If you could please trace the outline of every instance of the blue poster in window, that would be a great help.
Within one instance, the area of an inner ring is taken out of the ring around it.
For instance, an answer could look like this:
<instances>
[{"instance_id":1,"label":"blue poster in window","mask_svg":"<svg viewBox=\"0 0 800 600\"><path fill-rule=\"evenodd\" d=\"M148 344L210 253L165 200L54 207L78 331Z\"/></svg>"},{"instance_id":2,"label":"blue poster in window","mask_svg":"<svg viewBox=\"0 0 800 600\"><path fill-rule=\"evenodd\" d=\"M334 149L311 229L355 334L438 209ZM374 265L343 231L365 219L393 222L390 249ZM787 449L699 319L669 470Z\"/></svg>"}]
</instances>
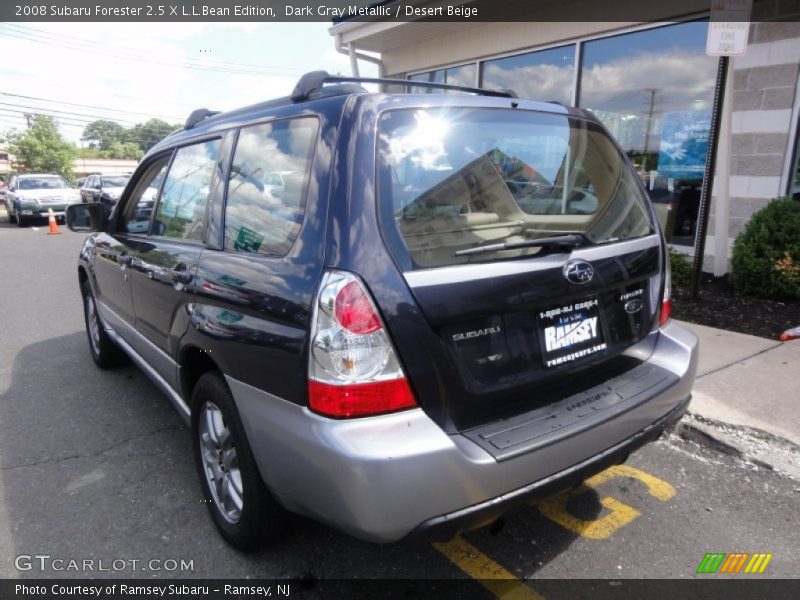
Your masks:
<instances>
[{"instance_id":1,"label":"blue poster in window","mask_svg":"<svg viewBox=\"0 0 800 600\"><path fill-rule=\"evenodd\" d=\"M711 118L711 109L704 110L669 112L664 114L664 119L662 124L658 166L659 174L667 177L679 179L703 179L708 147Z\"/></svg>"}]
</instances>

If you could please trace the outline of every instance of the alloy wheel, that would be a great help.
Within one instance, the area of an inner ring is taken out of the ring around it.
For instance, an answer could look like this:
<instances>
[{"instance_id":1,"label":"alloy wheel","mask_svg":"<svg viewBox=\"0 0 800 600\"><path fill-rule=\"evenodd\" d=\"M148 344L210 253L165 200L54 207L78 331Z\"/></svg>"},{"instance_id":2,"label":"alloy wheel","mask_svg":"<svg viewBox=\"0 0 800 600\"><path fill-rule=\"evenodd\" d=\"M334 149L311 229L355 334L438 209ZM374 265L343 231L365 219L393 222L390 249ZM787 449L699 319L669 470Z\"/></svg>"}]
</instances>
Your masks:
<instances>
[{"instance_id":1,"label":"alloy wheel","mask_svg":"<svg viewBox=\"0 0 800 600\"><path fill-rule=\"evenodd\" d=\"M232 435L224 421L221 410L213 402L205 402L200 415L198 432L205 476L214 502L223 518L230 523L235 524L240 520L243 506L243 492L242 479Z\"/></svg>"}]
</instances>

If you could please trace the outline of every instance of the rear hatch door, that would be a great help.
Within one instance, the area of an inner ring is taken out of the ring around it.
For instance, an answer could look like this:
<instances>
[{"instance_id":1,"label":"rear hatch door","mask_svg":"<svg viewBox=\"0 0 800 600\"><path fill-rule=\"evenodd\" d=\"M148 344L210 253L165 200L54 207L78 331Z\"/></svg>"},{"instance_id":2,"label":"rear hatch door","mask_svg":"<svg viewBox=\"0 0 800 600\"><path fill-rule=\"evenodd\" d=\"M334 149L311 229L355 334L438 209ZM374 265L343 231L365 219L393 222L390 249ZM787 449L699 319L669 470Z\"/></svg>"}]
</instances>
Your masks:
<instances>
[{"instance_id":1,"label":"rear hatch door","mask_svg":"<svg viewBox=\"0 0 800 600\"><path fill-rule=\"evenodd\" d=\"M445 396L444 419L460 430L518 414L563 397L568 390L588 387L633 366L619 355L650 332L656 319L662 271L661 243L647 198L632 168L602 127L592 121L568 115L518 110L477 108L455 111L451 108L396 110L383 115L379 127L379 207L383 236L445 358L438 368L446 374L433 386L427 378L407 373L424 408L436 405L437 417ZM415 344L398 335L401 358L415 352Z\"/></svg>"}]
</instances>

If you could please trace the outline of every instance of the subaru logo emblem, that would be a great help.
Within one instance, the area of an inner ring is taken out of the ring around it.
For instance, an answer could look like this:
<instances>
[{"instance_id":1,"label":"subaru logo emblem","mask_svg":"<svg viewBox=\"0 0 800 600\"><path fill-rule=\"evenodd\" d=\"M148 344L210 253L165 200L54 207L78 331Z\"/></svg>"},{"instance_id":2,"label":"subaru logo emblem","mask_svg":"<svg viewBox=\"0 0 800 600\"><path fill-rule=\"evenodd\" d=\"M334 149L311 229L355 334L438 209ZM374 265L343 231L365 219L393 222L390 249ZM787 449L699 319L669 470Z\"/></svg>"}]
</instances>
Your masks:
<instances>
[{"instance_id":1,"label":"subaru logo emblem","mask_svg":"<svg viewBox=\"0 0 800 600\"><path fill-rule=\"evenodd\" d=\"M642 309L643 305L642 301L639 299L634 299L629 301L624 304L624 308L627 313L632 314L638 312Z\"/></svg>"},{"instance_id":2,"label":"subaru logo emblem","mask_svg":"<svg viewBox=\"0 0 800 600\"><path fill-rule=\"evenodd\" d=\"M589 263L583 260L571 260L564 265L563 270L564 277L571 283L578 285L585 284L592 280L595 271L593 266Z\"/></svg>"}]
</instances>

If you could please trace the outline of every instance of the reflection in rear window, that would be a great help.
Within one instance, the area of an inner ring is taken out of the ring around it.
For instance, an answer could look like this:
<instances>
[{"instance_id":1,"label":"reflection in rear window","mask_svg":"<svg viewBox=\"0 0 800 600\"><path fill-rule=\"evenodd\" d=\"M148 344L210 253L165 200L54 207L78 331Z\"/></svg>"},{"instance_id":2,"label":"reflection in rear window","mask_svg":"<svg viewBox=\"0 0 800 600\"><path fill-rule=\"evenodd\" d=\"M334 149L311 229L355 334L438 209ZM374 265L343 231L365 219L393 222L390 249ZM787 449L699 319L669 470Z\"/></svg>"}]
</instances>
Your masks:
<instances>
[{"instance_id":1,"label":"reflection in rear window","mask_svg":"<svg viewBox=\"0 0 800 600\"><path fill-rule=\"evenodd\" d=\"M489 244L512 243L565 234L583 234L588 243L600 244L643 236L654 232L645 198L633 173L607 134L590 122L561 115L512 110L442 108L391 111L382 116L379 129L379 197L383 224L394 252L407 253L414 267L422 268L534 255L543 249L536 247L460 256L454 256L457 251Z\"/></svg>"}]
</instances>

